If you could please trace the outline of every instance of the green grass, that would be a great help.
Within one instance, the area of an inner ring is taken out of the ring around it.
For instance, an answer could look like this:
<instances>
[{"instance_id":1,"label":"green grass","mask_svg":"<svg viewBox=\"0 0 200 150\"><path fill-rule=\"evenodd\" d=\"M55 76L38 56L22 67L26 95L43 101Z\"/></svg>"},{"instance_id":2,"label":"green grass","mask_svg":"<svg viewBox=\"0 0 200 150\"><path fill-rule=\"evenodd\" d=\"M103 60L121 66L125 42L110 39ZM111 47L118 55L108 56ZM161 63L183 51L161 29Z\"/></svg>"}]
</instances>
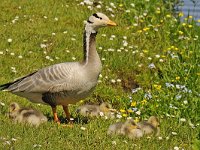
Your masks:
<instances>
[{"instance_id":1,"label":"green grass","mask_svg":"<svg viewBox=\"0 0 200 150\"><path fill-rule=\"evenodd\" d=\"M199 141L200 88L199 85L200 44L199 40L200 34L200 27L196 25L196 21L187 16L183 16L185 22L180 22L181 15L172 13L173 1L164 3L162 0L151 0L149 3L144 0L124 1L119 0L113 1L116 7L114 8L110 5L110 1L104 0L101 8L94 7L93 10L89 10L87 5L83 6L78 4L82 1L61 1L45 0L23 1L3 0L0 5L0 79L0 84L8 82L37 70L43 67L57 63L68 61L73 61L72 56L78 60L82 59L82 45L83 21L93 13L98 11L106 14L119 25L114 28L107 28L100 30L97 39L97 48L102 60L103 66L101 81L97 86L92 95L84 101L98 103L105 101L112 103L113 107L122 111L123 118L130 116L139 120L147 118L151 115L155 115L159 117L161 121L161 141L157 138L143 138L139 140L132 141L125 137L121 137L115 136L111 137L106 134L108 126L117 120L91 119L88 124L77 123L71 128L59 126L53 123L50 107L31 103L25 99L16 96L10 93L0 92L0 102L6 105L0 107L0 149L115 149L142 149L163 150L174 149L175 146L189 150L192 149L198 149ZM14 124L5 116L9 105L13 100L23 105L33 107L40 110L50 118L49 122L37 128L19 124ZM71 105L70 108L73 117L77 117L74 111L80 104L75 105ZM129 113L126 111L135 108L142 113L138 116L135 112ZM131 90L139 86L142 89L137 92L132 94ZM63 116L61 108L58 109L59 117ZM105 6L111 7L114 11L112 14ZM41 48L40 44L48 44L47 48ZM156 68L152 69L148 67L152 62ZM120 78L121 82L111 83L112 79L116 81ZM167 87L166 83L171 83L174 87ZM187 122L181 122L180 118L185 118ZM44 58L48 55L54 61ZM109 40L112 35L116 35L113 40ZM13 39L11 43L7 41L9 38ZM135 7L131 7L131 3L135 3ZM15 66L16 72L10 68ZM81 130L82 125L86 130ZM127 47L123 41L128 43ZM177 135L171 133L176 131ZM125 11L130 9L130 13ZM111 14L116 15L111 18ZM70 39L75 37L75 41ZM114 51L109 51L109 49L114 49ZM151 94L151 98L146 97ZM67 30L66 34L62 33ZM105 38L102 34L106 34ZM21 60L18 56L22 56ZM112 143L116 141L116 145Z\"/></svg>"}]
</instances>

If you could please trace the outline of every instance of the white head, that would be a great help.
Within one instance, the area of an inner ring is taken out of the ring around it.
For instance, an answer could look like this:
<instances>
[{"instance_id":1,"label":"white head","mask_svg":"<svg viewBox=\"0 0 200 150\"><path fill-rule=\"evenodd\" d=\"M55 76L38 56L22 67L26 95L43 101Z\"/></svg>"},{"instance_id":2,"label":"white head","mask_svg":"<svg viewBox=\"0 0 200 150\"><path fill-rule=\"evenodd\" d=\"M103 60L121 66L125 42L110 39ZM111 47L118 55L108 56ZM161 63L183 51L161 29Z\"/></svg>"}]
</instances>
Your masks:
<instances>
[{"instance_id":1,"label":"white head","mask_svg":"<svg viewBox=\"0 0 200 150\"><path fill-rule=\"evenodd\" d=\"M93 15L89 17L86 24L85 29L85 30L89 31L88 30L92 32L92 33L98 31L99 28L109 26L116 26L117 24L109 19L105 14L101 13L94 13Z\"/></svg>"}]
</instances>

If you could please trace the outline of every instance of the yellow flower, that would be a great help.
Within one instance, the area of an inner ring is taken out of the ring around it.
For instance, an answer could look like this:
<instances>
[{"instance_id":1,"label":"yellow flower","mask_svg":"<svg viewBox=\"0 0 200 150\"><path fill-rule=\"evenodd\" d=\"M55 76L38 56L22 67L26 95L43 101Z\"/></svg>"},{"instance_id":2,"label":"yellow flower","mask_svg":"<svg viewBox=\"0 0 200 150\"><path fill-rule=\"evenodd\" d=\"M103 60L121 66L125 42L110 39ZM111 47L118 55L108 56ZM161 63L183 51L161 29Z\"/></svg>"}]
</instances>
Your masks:
<instances>
[{"instance_id":1,"label":"yellow flower","mask_svg":"<svg viewBox=\"0 0 200 150\"><path fill-rule=\"evenodd\" d=\"M166 15L167 18L171 18L171 15L169 14Z\"/></svg>"},{"instance_id":2,"label":"yellow flower","mask_svg":"<svg viewBox=\"0 0 200 150\"><path fill-rule=\"evenodd\" d=\"M146 104L147 102L147 100L145 99L141 101L142 105Z\"/></svg>"},{"instance_id":3,"label":"yellow flower","mask_svg":"<svg viewBox=\"0 0 200 150\"><path fill-rule=\"evenodd\" d=\"M183 17L184 15L184 13L183 12L179 12L179 17Z\"/></svg>"},{"instance_id":4,"label":"yellow flower","mask_svg":"<svg viewBox=\"0 0 200 150\"><path fill-rule=\"evenodd\" d=\"M164 20L160 20L161 24L163 21Z\"/></svg>"},{"instance_id":5,"label":"yellow flower","mask_svg":"<svg viewBox=\"0 0 200 150\"><path fill-rule=\"evenodd\" d=\"M143 29L143 31L147 31L151 28L147 28L147 27Z\"/></svg>"},{"instance_id":6,"label":"yellow flower","mask_svg":"<svg viewBox=\"0 0 200 150\"><path fill-rule=\"evenodd\" d=\"M182 23L183 26L186 26L186 23Z\"/></svg>"},{"instance_id":7,"label":"yellow flower","mask_svg":"<svg viewBox=\"0 0 200 150\"><path fill-rule=\"evenodd\" d=\"M199 20L196 21L199 22L200 22L200 18Z\"/></svg>"},{"instance_id":8,"label":"yellow flower","mask_svg":"<svg viewBox=\"0 0 200 150\"><path fill-rule=\"evenodd\" d=\"M123 5L124 4L119 4L119 7L122 7Z\"/></svg>"},{"instance_id":9,"label":"yellow flower","mask_svg":"<svg viewBox=\"0 0 200 150\"><path fill-rule=\"evenodd\" d=\"M200 76L200 72L198 72L197 75Z\"/></svg>"},{"instance_id":10,"label":"yellow flower","mask_svg":"<svg viewBox=\"0 0 200 150\"><path fill-rule=\"evenodd\" d=\"M162 86L160 85L155 84L153 85L155 89L160 90Z\"/></svg>"},{"instance_id":11,"label":"yellow flower","mask_svg":"<svg viewBox=\"0 0 200 150\"><path fill-rule=\"evenodd\" d=\"M138 102L134 101L132 103L131 101L131 106L134 107L135 107L137 103Z\"/></svg>"},{"instance_id":12,"label":"yellow flower","mask_svg":"<svg viewBox=\"0 0 200 150\"><path fill-rule=\"evenodd\" d=\"M176 47L173 49L178 50L178 48Z\"/></svg>"},{"instance_id":13,"label":"yellow flower","mask_svg":"<svg viewBox=\"0 0 200 150\"><path fill-rule=\"evenodd\" d=\"M141 19L139 20L141 23L145 21Z\"/></svg>"},{"instance_id":14,"label":"yellow flower","mask_svg":"<svg viewBox=\"0 0 200 150\"><path fill-rule=\"evenodd\" d=\"M190 19L192 19L194 17L190 15L190 16L187 17Z\"/></svg>"},{"instance_id":15,"label":"yellow flower","mask_svg":"<svg viewBox=\"0 0 200 150\"><path fill-rule=\"evenodd\" d=\"M126 111L124 109L120 109L120 112L125 113Z\"/></svg>"},{"instance_id":16,"label":"yellow flower","mask_svg":"<svg viewBox=\"0 0 200 150\"><path fill-rule=\"evenodd\" d=\"M137 122L135 123L139 122L139 118L137 117L135 117L134 122Z\"/></svg>"},{"instance_id":17,"label":"yellow flower","mask_svg":"<svg viewBox=\"0 0 200 150\"><path fill-rule=\"evenodd\" d=\"M140 33L143 31L141 30L136 31L139 33Z\"/></svg>"},{"instance_id":18,"label":"yellow flower","mask_svg":"<svg viewBox=\"0 0 200 150\"><path fill-rule=\"evenodd\" d=\"M171 48L167 48L168 51L172 49Z\"/></svg>"},{"instance_id":19,"label":"yellow flower","mask_svg":"<svg viewBox=\"0 0 200 150\"><path fill-rule=\"evenodd\" d=\"M78 101L81 103L82 103L85 101L83 100Z\"/></svg>"},{"instance_id":20,"label":"yellow flower","mask_svg":"<svg viewBox=\"0 0 200 150\"><path fill-rule=\"evenodd\" d=\"M134 111L131 109L126 110L130 113L132 113Z\"/></svg>"},{"instance_id":21,"label":"yellow flower","mask_svg":"<svg viewBox=\"0 0 200 150\"><path fill-rule=\"evenodd\" d=\"M159 14L160 14L160 10L157 10L156 13Z\"/></svg>"},{"instance_id":22,"label":"yellow flower","mask_svg":"<svg viewBox=\"0 0 200 150\"><path fill-rule=\"evenodd\" d=\"M189 29L190 28L194 27L192 25L188 25Z\"/></svg>"},{"instance_id":23,"label":"yellow flower","mask_svg":"<svg viewBox=\"0 0 200 150\"><path fill-rule=\"evenodd\" d=\"M164 55L160 56L163 58L166 58L166 56Z\"/></svg>"},{"instance_id":24,"label":"yellow flower","mask_svg":"<svg viewBox=\"0 0 200 150\"><path fill-rule=\"evenodd\" d=\"M125 114L122 114L123 117L127 117L129 115Z\"/></svg>"},{"instance_id":25,"label":"yellow flower","mask_svg":"<svg viewBox=\"0 0 200 150\"><path fill-rule=\"evenodd\" d=\"M178 32L181 36L183 33L182 31L178 31Z\"/></svg>"},{"instance_id":26,"label":"yellow flower","mask_svg":"<svg viewBox=\"0 0 200 150\"><path fill-rule=\"evenodd\" d=\"M171 46L171 49L174 49L175 47L176 46Z\"/></svg>"},{"instance_id":27,"label":"yellow flower","mask_svg":"<svg viewBox=\"0 0 200 150\"><path fill-rule=\"evenodd\" d=\"M180 80L180 77L178 76L177 75L176 80Z\"/></svg>"},{"instance_id":28,"label":"yellow flower","mask_svg":"<svg viewBox=\"0 0 200 150\"><path fill-rule=\"evenodd\" d=\"M146 50L143 50L144 53L148 53L150 51Z\"/></svg>"}]
</instances>

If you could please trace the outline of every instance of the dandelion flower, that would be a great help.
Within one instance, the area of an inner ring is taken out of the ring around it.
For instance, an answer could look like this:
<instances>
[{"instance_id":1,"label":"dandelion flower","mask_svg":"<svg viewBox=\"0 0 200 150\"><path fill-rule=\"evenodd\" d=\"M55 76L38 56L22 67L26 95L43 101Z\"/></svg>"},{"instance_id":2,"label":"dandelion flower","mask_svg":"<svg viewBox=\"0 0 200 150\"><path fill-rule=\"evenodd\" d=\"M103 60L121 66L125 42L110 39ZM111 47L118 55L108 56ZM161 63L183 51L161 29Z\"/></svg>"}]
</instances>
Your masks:
<instances>
[{"instance_id":1,"label":"dandelion flower","mask_svg":"<svg viewBox=\"0 0 200 150\"><path fill-rule=\"evenodd\" d=\"M129 115L125 114L122 114L123 117L127 117Z\"/></svg>"},{"instance_id":2,"label":"dandelion flower","mask_svg":"<svg viewBox=\"0 0 200 150\"><path fill-rule=\"evenodd\" d=\"M171 15L169 14L166 15L167 18L171 18Z\"/></svg>"},{"instance_id":3,"label":"dandelion flower","mask_svg":"<svg viewBox=\"0 0 200 150\"><path fill-rule=\"evenodd\" d=\"M183 35L183 32L182 31L178 31L179 34L182 35Z\"/></svg>"},{"instance_id":4,"label":"dandelion flower","mask_svg":"<svg viewBox=\"0 0 200 150\"><path fill-rule=\"evenodd\" d=\"M138 102L134 101L132 103L131 101L131 106L134 107L135 107L137 103Z\"/></svg>"},{"instance_id":5,"label":"dandelion flower","mask_svg":"<svg viewBox=\"0 0 200 150\"><path fill-rule=\"evenodd\" d=\"M141 101L142 106L143 105L147 103L147 100L145 99Z\"/></svg>"},{"instance_id":6,"label":"dandelion flower","mask_svg":"<svg viewBox=\"0 0 200 150\"><path fill-rule=\"evenodd\" d=\"M137 117L135 117L134 122L137 122L135 123L139 122L139 118Z\"/></svg>"},{"instance_id":7,"label":"dandelion flower","mask_svg":"<svg viewBox=\"0 0 200 150\"><path fill-rule=\"evenodd\" d=\"M179 17L183 17L184 15L184 13L183 12L179 12Z\"/></svg>"},{"instance_id":8,"label":"dandelion flower","mask_svg":"<svg viewBox=\"0 0 200 150\"><path fill-rule=\"evenodd\" d=\"M183 26L186 26L186 23L182 23Z\"/></svg>"},{"instance_id":9,"label":"dandelion flower","mask_svg":"<svg viewBox=\"0 0 200 150\"><path fill-rule=\"evenodd\" d=\"M127 112L123 109L120 109L121 114L122 113L123 113Z\"/></svg>"},{"instance_id":10,"label":"dandelion flower","mask_svg":"<svg viewBox=\"0 0 200 150\"><path fill-rule=\"evenodd\" d=\"M190 15L189 14L188 18L191 19L194 17Z\"/></svg>"},{"instance_id":11,"label":"dandelion flower","mask_svg":"<svg viewBox=\"0 0 200 150\"><path fill-rule=\"evenodd\" d=\"M128 109L127 111L128 113L132 113L134 111L132 109Z\"/></svg>"}]
</instances>

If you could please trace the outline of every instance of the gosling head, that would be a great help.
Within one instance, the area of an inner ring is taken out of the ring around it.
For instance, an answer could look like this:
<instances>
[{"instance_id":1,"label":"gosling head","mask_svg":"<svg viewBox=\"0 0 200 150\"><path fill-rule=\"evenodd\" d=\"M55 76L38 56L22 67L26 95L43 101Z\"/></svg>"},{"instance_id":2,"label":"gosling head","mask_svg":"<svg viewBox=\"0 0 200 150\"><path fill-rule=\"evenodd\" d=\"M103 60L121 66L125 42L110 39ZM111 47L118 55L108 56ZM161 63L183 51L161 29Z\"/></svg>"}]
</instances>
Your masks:
<instances>
[{"instance_id":1,"label":"gosling head","mask_svg":"<svg viewBox=\"0 0 200 150\"><path fill-rule=\"evenodd\" d=\"M154 126L156 128L160 126L160 124L158 118L154 116L151 116L148 120L148 122Z\"/></svg>"},{"instance_id":2,"label":"gosling head","mask_svg":"<svg viewBox=\"0 0 200 150\"><path fill-rule=\"evenodd\" d=\"M8 117L13 119L17 116L19 109L20 111L20 106L15 102L14 102L10 104L9 108Z\"/></svg>"},{"instance_id":3,"label":"gosling head","mask_svg":"<svg viewBox=\"0 0 200 150\"><path fill-rule=\"evenodd\" d=\"M133 119L127 119L124 125L130 129L131 131L131 129L135 129L138 128L137 124L135 123Z\"/></svg>"},{"instance_id":4,"label":"gosling head","mask_svg":"<svg viewBox=\"0 0 200 150\"><path fill-rule=\"evenodd\" d=\"M14 102L10 104L9 108L9 112L11 112L16 111L20 109L20 106L15 102Z\"/></svg>"},{"instance_id":5,"label":"gosling head","mask_svg":"<svg viewBox=\"0 0 200 150\"><path fill-rule=\"evenodd\" d=\"M108 102L103 102L100 106L100 111L105 112L109 112L113 110L111 104L107 103Z\"/></svg>"},{"instance_id":6,"label":"gosling head","mask_svg":"<svg viewBox=\"0 0 200 150\"><path fill-rule=\"evenodd\" d=\"M97 32L99 28L109 26L116 26L117 24L109 19L105 14L101 13L94 13L93 15L89 17L86 23L85 30L87 31L91 31L89 32L95 33Z\"/></svg>"}]
</instances>

